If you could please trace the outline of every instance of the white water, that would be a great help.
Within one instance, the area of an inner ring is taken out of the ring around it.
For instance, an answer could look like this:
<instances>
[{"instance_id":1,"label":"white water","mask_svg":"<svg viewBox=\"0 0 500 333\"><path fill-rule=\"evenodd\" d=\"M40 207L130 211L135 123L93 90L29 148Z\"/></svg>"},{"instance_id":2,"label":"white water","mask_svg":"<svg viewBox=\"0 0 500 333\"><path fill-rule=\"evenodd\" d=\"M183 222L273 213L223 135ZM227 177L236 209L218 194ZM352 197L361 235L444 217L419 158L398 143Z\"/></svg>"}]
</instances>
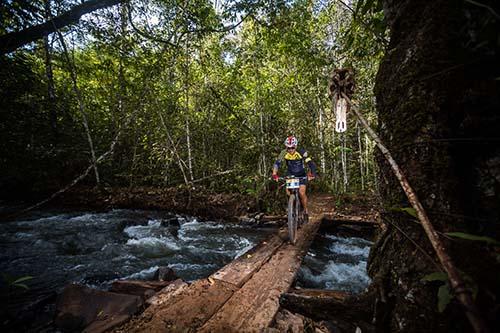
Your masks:
<instances>
[{"instance_id":1,"label":"white water","mask_svg":"<svg viewBox=\"0 0 500 333\"><path fill-rule=\"evenodd\" d=\"M357 293L361 292L368 286L371 281L366 272L366 265L369 253L371 242L361 238L353 237L341 237L329 234L324 235L320 235L316 238L304 260L303 264L299 272L298 280L297 284L306 288L313 288L339 290Z\"/></svg>"},{"instance_id":2,"label":"white water","mask_svg":"<svg viewBox=\"0 0 500 333\"><path fill-rule=\"evenodd\" d=\"M71 212L67 213L37 212L31 218L0 224L0 272L15 278L33 275L33 279L26 282L31 292L43 292L60 289L65 285L72 282L81 283L100 288L106 288L112 282L118 279L150 279L158 267L167 266L172 267L178 276L189 281L206 277L255 245L273 231L247 228L232 224L218 223L211 221L200 221L195 217L175 215L163 212L132 210L114 210L102 213L86 212ZM4 282L0 280L0 288Z\"/></svg>"}]
</instances>

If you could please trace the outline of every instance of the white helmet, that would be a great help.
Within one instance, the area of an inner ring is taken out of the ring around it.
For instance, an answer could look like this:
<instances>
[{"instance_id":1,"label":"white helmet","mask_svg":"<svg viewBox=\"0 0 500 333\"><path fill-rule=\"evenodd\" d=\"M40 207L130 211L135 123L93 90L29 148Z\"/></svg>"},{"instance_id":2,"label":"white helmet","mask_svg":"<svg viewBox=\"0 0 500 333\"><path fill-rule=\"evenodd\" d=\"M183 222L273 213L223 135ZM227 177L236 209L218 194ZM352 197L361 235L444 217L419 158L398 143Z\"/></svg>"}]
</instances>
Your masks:
<instances>
[{"instance_id":1,"label":"white helmet","mask_svg":"<svg viewBox=\"0 0 500 333\"><path fill-rule=\"evenodd\" d=\"M296 147L298 143L298 141L295 136L288 136L285 141L284 143L287 148Z\"/></svg>"}]
</instances>

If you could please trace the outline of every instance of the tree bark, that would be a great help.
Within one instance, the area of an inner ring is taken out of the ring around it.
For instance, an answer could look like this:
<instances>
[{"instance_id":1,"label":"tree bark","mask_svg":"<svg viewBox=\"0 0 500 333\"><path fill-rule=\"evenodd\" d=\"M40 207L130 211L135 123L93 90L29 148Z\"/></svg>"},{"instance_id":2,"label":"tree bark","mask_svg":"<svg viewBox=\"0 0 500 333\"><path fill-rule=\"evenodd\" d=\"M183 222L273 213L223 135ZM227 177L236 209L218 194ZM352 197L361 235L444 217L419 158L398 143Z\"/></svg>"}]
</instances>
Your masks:
<instances>
[{"instance_id":1,"label":"tree bark","mask_svg":"<svg viewBox=\"0 0 500 333\"><path fill-rule=\"evenodd\" d=\"M384 0L384 12L391 31L391 43L379 69L375 88L378 116L378 132L411 183L424 208L430 215L437 232L458 231L473 233L490 231L489 236L498 238L498 209L493 211L489 204L500 199L494 184L500 179L500 155L500 148L487 140L478 144L466 144L480 137L491 138L497 136L500 122L497 112L499 108L499 85L494 80L493 61L477 61L485 58L484 52L498 56L498 49L492 48L475 29L488 24L486 11L466 6L464 2L445 0L426 2L415 0ZM407 235L427 253L432 253L430 244L420 226L411 222L411 216L391 211L383 211L381 217L386 224L386 230L376 241L368 262L369 276L378 277L385 296L384 330L412 332L464 332L473 330L455 297L442 314L437 311L439 283L423 283L421 278L437 270L427 256L416 254L420 251L401 232ZM474 244L452 243L444 239L459 270L465 272L479 287L477 302L480 316L487 318L498 318L498 281L494 282L489 276L499 276L499 268L492 251ZM408 207L408 201L383 156L378 153L379 187L384 207ZM488 214L490 224L480 222ZM487 167L492 178L485 177ZM463 297L459 289L454 296Z\"/></svg>"},{"instance_id":2,"label":"tree bark","mask_svg":"<svg viewBox=\"0 0 500 333\"><path fill-rule=\"evenodd\" d=\"M78 22L83 15L94 11L100 9L112 6L125 0L91 0L74 7L68 11L44 23L24 29L20 31L8 33L0 36L0 54L5 54L13 51L22 46L55 32L59 29Z\"/></svg>"},{"instance_id":3,"label":"tree bark","mask_svg":"<svg viewBox=\"0 0 500 333\"><path fill-rule=\"evenodd\" d=\"M415 210L417 216L437 256L441 263L442 267L447 274L453 291L464 307L467 316L475 331L476 332L486 332L486 326L478 311L478 310L472 298L472 291L466 287L464 280L457 269L442 238L440 237L431 223L425 210L402 170L401 170L391 154L378 137L369 126L363 116L355 106L350 107L370 134L393 170L411 205ZM349 100L347 96L344 95L347 100Z\"/></svg>"}]
</instances>

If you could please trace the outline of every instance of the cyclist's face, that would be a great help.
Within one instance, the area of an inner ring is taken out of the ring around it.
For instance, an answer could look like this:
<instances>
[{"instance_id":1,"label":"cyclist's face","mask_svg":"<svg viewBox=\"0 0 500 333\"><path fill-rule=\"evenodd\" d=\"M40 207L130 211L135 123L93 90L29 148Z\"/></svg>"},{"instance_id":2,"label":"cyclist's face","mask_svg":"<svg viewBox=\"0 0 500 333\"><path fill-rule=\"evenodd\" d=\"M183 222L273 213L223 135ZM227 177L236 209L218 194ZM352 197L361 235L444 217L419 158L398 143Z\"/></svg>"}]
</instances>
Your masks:
<instances>
[{"instance_id":1,"label":"cyclist's face","mask_svg":"<svg viewBox=\"0 0 500 333\"><path fill-rule=\"evenodd\" d=\"M287 151L290 152L294 152L296 148L297 147L287 147Z\"/></svg>"}]
</instances>

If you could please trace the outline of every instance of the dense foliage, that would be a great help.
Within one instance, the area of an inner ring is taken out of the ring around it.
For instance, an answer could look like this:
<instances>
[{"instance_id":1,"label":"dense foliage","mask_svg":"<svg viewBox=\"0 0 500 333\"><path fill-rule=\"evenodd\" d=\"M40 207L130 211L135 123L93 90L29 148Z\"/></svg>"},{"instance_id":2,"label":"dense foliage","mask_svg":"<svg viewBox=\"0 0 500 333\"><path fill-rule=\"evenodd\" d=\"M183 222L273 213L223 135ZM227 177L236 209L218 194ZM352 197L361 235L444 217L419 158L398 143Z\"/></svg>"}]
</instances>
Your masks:
<instances>
[{"instance_id":1,"label":"dense foliage","mask_svg":"<svg viewBox=\"0 0 500 333\"><path fill-rule=\"evenodd\" d=\"M318 165L323 188L335 191L357 191L371 188L374 182L373 145L362 132L354 119L350 117L346 134L334 133L331 101L327 91L329 73L336 67L354 67L357 78L357 98L369 118L373 118L374 101L372 87L385 42L381 11L372 1L362 2L352 8L341 1L303 0L269 2L265 1L215 2L206 1L132 0L87 14L75 25L71 25L1 57L0 76L2 83L0 91L1 188L3 193L56 190L66 185L92 164L96 166L85 180L88 184L131 186L147 185L168 186L192 182L202 183L216 190L259 192L269 176L272 165L286 135L293 134L299 138L300 145L308 149ZM46 0L44 4L13 0L2 5L2 34L42 23L67 11L79 2Z\"/></svg>"}]
</instances>

